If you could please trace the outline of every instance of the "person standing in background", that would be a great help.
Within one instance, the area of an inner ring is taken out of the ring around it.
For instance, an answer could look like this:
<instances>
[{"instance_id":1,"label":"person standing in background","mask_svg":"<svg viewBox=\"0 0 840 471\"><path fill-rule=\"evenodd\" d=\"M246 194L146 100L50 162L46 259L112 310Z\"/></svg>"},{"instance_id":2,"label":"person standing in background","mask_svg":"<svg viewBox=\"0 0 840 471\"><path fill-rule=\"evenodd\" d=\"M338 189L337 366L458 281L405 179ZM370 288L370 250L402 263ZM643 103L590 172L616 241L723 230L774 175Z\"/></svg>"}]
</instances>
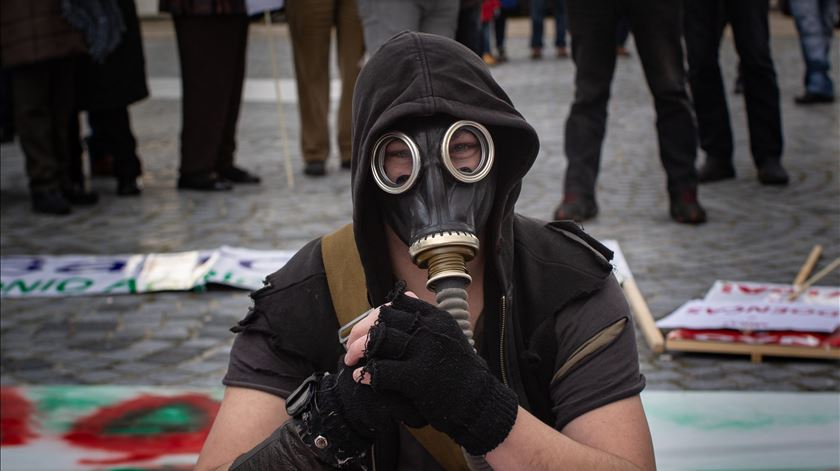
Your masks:
<instances>
[{"instance_id":1,"label":"person standing in background","mask_svg":"<svg viewBox=\"0 0 840 471\"><path fill-rule=\"evenodd\" d=\"M461 2L454 0L358 0L358 10L363 26L365 47L368 55L374 54L382 44L395 35L403 31L423 32L443 36L455 40L461 6Z\"/></svg>"},{"instance_id":2,"label":"person standing in background","mask_svg":"<svg viewBox=\"0 0 840 471\"><path fill-rule=\"evenodd\" d=\"M87 50L83 35L62 18L61 0L3 0L0 4L0 55L3 67L12 70L12 93L14 120L21 147L25 156L32 208L36 212L55 215L65 215L71 213L71 204L92 204L96 202L95 194L87 193L73 184L71 176L71 137L78 140L78 136L70 136L71 120L77 119L76 80L79 64Z\"/></svg>"},{"instance_id":3,"label":"person standing in background","mask_svg":"<svg viewBox=\"0 0 840 471\"><path fill-rule=\"evenodd\" d=\"M531 59L540 59L542 56L544 29L544 21L546 10L546 5L545 0L531 0L530 4L531 28ZM564 58L568 57L568 52L566 46L566 25L565 0L554 0L552 1L555 24L555 38L556 54L558 58Z\"/></svg>"},{"instance_id":4,"label":"person standing in background","mask_svg":"<svg viewBox=\"0 0 840 471\"><path fill-rule=\"evenodd\" d=\"M507 20L517 5L517 0L503 0L499 9L498 10L494 19L494 26L495 42L497 53L495 57L498 63L502 63L507 61L508 57L506 53L506 45L505 45L507 25Z\"/></svg>"},{"instance_id":5,"label":"person standing in background","mask_svg":"<svg viewBox=\"0 0 840 471\"><path fill-rule=\"evenodd\" d=\"M312 176L321 176L326 174L326 160L330 152L330 137L328 123L330 100L330 49L332 28L336 29L338 66L342 84L337 117L337 137L342 169L349 169L351 165L351 110L353 89L364 58L364 40L355 0L287 0L286 13L292 43L297 86L301 132L301 151L305 163L304 174Z\"/></svg>"},{"instance_id":6,"label":"person standing in background","mask_svg":"<svg viewBox=\"0 0 840 471\"><path fill-rule=\"evenodd\" d=\"M261 182L259 177L234 165L237 123L240 109L245 72L249 20L245 12L244 0L160 0L160 11L172 13L178 46L182 79L182 117L180 174L177 187L183 190L219 191L232 190L233 183L254 184Z\"/></svg>"},{"instance_id":7,"label":"person standing in background","mask_svg":"<svg viewBox=\"0 0 840 471\"><path fill-rule=\"evenodd\" d=\"M742 83L749 129L751 151L760 183L766 185L786 185L789 177L781 164L783 141L779 90L770 47L768 18L769 0L685 0L685 39L689 71L689 78L698 125L700 145L707 157L698 172L699 182L712 182L736 177L733 162L734 144L726 96L719 64L720 43L725 24L730 24L739 58L738 68Z\"/></svg>"},{"instance_id":8,"label":"person standing in background","mask_svg":"<svg viewBox=\"0 0 840 471\"><path fill-rule=\"evenodd\" d=\"M572 41L572 54L575 65L575 96L566 122L565 137L565 150L568 164L565 179L563 200L554 213L554 219L572 219L579 222L595 217L598 211L595 193L601 157L601 146L606 133L607 113L611 83L616 63L616 32L621 17L629 19L635 43L654 102L660 157L666 173L671 218L679 223L698 224L706 221L706 213L697 199L696 143L696 128L691 104L686 87L682 45L683 25L683 3L671 0L605 0L597 2L582 0L567 0L566 9Z\"/></svg>"},{"instance_id":9,"label":"person standing in background","mask_svg":"<svg viewBox=\"0 0 840 471\"><path fill-rule=\"evenodd\" d=\"M494 21L500 6L499 0L483 0L481 7L481 56L483 61L488 65L495 65L497 62L492 53L490 34L491 25Z\"/></svg>"},{"instance_id":10,"label":"person standing in background","mask_svg":"<svg viewBox=\"0 0 840 471\"><path fill-rule=\"evenodd\" d=\"M804 80L804 94L795 97L795 104L806 105L821 103L832 103L836 99L832 80L829 75L831 68L829 59L834 26L838 20L838 0L789 0L791 13L795 20L806 70Z\"/></svg>"},{"instance_id":11,"label":"person standing in background","mask_svg":"<svg viewBox=\"0 0 840 471\"><path fill-rule=\"evenodd\" d=\"M460 7L457 22L455 40L468 48L481 58L482 55L481 50L482 48L481 41L480 21L482 0L460 0Z\"/></svg>"},{"instance_id":12,"label":"person standing in background","mask_svg":"<svg viewBox=\"0 0 840 471\"><path fill-rule=\"evenodd\" d=\"M139 195L142 191L137 181L142 173L141 161L137 155L137 143L132 131L128 106L148 97L145 62L140 27L134 0L114 0L121 14L125 27L120 44L101 62L89 61L81 69L81 109L87 110L87 116L91 134L85 140L91 163L110 156L112 160L112 172L117 182L117 195L122 196Z\"/></svg>"}]
</instances>

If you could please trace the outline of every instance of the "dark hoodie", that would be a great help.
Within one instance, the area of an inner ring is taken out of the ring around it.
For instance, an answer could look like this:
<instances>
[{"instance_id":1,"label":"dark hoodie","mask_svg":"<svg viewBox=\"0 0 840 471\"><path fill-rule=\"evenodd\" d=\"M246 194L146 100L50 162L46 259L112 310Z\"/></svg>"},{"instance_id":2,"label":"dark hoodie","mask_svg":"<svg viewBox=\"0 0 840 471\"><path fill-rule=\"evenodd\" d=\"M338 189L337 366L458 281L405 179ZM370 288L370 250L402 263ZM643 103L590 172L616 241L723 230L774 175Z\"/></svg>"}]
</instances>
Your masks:
<instances>
[{"instance_id":1,"label":"dark hoodie","mask_svg":"<svg viewBox=\"0 0 840 471\"><path fill-rule=\"evenodd\" d=\"M357 79L353 108L353 155L352 178L354 235L366 277L370 305L381 305L394 284L378 201L382 196L370 173L371 147L397 121L443 115L479 122L489 129L496 147L496 198L486 230L485 304L476 332L480 352L496 375L518 394L521 405L547 424L560 430L571 420L595 408L638 393L643 389L629 308L611 272L611 252L570 222L545 223L514 214L522 179L538 155L539 143L536 133L516 109L479 58L459 43L434 35L404 32L394 37L373 55ZM313 371L332 371L343 350L336 337L338 325L326 281L318 238L308 244L279 271L267 277L266 287L252 294L255 306L234 330L238 334L224 384L262 390L284 398ZM382 460L378 469L395 469L396 450Z\"/></svg>"}]
</instances>

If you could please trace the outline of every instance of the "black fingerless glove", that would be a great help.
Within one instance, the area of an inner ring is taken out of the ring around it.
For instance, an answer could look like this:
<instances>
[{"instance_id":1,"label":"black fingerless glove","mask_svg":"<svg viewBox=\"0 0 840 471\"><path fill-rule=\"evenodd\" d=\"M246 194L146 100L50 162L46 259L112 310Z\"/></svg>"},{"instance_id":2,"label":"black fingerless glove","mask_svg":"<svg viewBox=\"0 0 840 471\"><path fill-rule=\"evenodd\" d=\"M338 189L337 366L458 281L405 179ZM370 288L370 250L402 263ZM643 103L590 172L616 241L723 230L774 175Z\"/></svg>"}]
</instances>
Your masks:
<instances>
[{"instance_id":1,"label":"black fingerless glove","mask_svg":"<svg viewBox=\"0 0 840 471\"><path fill-rule=\"evenodd\" d=\"M473 455L482 455L492 450L507 437L515 421L518 404L516 394L493 376L484 360L476 354L455 321L448 313L418 299L400 295L390 306L382 306L378 322L370 331L366 354L367 362L365 370L370 373L372 390L384 394L398 394L407 398L433 427L445 433Z\"/></svg>"},{"instance_id":2,"label":"black fingerless glove","mask_svg":"<svg viewBox=\"0 0 840 471\"><path fill-rule=\"evenodd\" d=\"M298 391L290 395L287 405L289 412L297 423L297 430L302 440L322 461L335 466L353 462L369 448L378 434L390 432L400 420L414 427L423 426L427 423L407 400L392 393L380 393L354 381L352 374L355 367L347 367L340 358L336 374L316 375L315 393L298 405Z\"/></svg>"}]
</instances>

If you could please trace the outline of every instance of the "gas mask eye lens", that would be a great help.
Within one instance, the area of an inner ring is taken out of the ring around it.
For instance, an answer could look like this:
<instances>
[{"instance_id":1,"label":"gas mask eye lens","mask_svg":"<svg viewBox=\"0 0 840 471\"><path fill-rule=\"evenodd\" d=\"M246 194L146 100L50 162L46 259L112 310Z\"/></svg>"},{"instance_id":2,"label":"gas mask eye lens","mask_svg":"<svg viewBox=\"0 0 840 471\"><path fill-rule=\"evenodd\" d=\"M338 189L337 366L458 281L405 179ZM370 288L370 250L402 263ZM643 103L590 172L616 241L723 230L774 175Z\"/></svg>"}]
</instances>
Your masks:
<instances>
[{"instance_id":1,"label":"gas mask eye lens","mask_svg":"<svg viewBox=\"0 0 840 471\"><path fill-rule=\"evenodd\" d=\"M449 171L457 180L467 183L474 183L485 177L491 169L494 157L493 143L489 132L485 127L478 123L470 121L457 121L447 130L442 143L442 155L444 164Z\"/></svg>"},{"instance_id":2,"label":"gas mask eye lens","mask_svg":"<svg viewBox=\"0 0 840 471\"><path fill-rule=\"evenodd\" d=\"M371 163L371 169L375 180L380 188L391 194L399 194L408 190L416 180L420 169L419 152L415 143L405 134L398 132L389 132L384 135L375 143Z\"/></svg>"}]
</instances>

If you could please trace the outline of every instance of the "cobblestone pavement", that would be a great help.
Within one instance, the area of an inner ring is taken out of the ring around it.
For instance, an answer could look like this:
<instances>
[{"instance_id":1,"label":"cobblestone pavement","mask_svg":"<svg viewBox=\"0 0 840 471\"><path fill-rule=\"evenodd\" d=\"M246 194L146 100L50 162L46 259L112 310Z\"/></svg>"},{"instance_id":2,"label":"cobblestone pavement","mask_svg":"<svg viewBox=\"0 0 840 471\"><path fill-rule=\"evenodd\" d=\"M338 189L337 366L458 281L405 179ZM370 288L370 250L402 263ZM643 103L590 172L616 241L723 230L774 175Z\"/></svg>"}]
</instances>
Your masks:
<instances>
[{"instance_id":1,"label":"cobblestone pavement","mask_svg":"<svg viewBox=\"0 0 840 471\"><path fill-rule=\"evenodd\" d=\"M823 263L840 255L839 127L838 106L796 107L792 97L800 91L802 64L798 44L787 19L775 17L772 45L781 87L786 148L784 161L791 175L791 184L783 189L759 186L750 156L744 105L740 97L729 95L736 145L737 179L702 187L700 197L709 213L709 222L699 228L675 224L668 219L664 175L658 157L652 105L637 57L618 60L598 191L601 214L585 228L597 237L618 240L654 316L662 317L689 299L702 296L716 279L791 283L813 244L824 245ZM174 188L178 162L179 101L151 98L130 108L145 170L143 196L135 199L116 198L111 179L93 181L102 198L98 206L61 218L33 215L29 207L22 156L16 143L2 146L0 246L3 254L104 254L162 252L214 248L224 244L263 249L294 249L350 220L349 173L338 168L338 159L332 155L325 179L304 178L297 144L298 120L294 105L283 106L297 186L292 191L286 182L274 103L244 102L239 125L238 163L263 175L261 187L239 187L227 194L178 193ZM233 335L227 330L245 313L250 300L244 291L216 290L202 293L163 293L132 296L2 300L2 384L120 384L216 386L223 375ZM529 60L525 23L515 23L507 46L512 61L494 68L493 73L543 139L540 156L525 182L517 210L532 217L549 218L563 191L563 128L573 91L573 64L568 60ZM647 375L649 390L756 390L837 391L840 379L837 361L770 359L755 365L745 357L686 354L653 355L639 336L642 371ZM180 74L171 23L161 20L144 22L148 71L151 78L175 78ZM252 28L248 62L248 78L272 77L265 27ZM293 79L288 37L283 26L274 27L281 78ZM736 62L731 40L726 39L721 52L726 84L732 85ZM840 285L837 272L823 284Z\"/></svg>"}]
</instances>

